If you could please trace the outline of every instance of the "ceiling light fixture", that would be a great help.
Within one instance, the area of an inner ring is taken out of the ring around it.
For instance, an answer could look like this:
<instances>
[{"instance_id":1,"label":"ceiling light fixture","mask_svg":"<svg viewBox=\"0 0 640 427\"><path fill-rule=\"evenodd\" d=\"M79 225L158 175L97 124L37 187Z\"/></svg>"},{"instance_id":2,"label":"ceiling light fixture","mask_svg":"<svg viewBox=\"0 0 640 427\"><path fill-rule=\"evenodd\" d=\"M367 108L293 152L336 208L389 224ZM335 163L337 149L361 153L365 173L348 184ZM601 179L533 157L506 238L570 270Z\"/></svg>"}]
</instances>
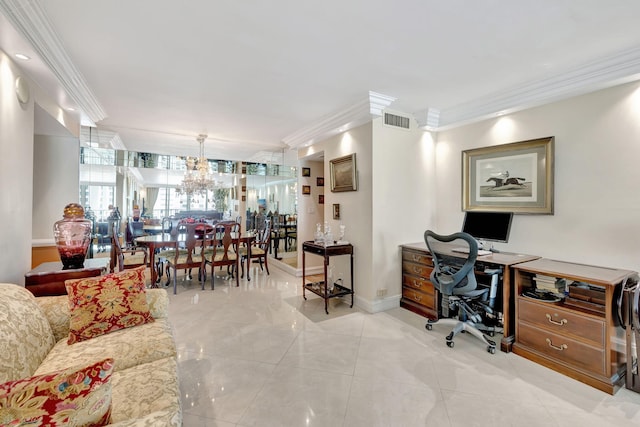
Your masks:
<instances>
[{"instance_id":1,"label":"ceiling light fixture","mask_svg":"<svg viewBox=\"0 0 640 427\"><path fill-rule=\"evenodd\" d=\"M20 53L16 53L15 56L17 58L23 60L29 60L32 59L28 56L24 54Z\"/></svg>"},{"instance_id":2,"label":"ceiling light fixture","mask_svg":"<svg viewBox=\"0 0 640 427\"><path fill-rule=\"evenodd\" d=\"M208 191L212 191L220 187L220 184L214 180L210 171L208 159L204 155L204 141L208 136L204 134L201 134L196 138L200 145L200 154L198 158L188 156L185 161L187 170L181 184L176 189L177 194L191 196L196 195L205 196Z\"/></svg>"}]
</instances>

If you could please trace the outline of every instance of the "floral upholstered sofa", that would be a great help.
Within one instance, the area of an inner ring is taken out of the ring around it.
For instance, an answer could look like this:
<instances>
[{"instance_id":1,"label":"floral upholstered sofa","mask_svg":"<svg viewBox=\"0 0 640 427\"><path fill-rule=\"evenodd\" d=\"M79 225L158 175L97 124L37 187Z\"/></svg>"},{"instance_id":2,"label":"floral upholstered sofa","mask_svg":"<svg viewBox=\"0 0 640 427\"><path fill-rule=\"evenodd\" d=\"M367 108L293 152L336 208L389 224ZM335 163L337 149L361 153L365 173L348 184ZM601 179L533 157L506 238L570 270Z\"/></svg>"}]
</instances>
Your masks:
<instances>
[{"instance_id":1,"label":"floral upholstered sofa","mask_svg":"<svg viewBox=\"0 0 640 427\"><path fill-rule=\"evenodd\" d=\"M96 425L131 426L181 426L182 418L177 372L176 349L171 327L167 317L168 297L164 289L138 289L133 297L131 275L143 273L130 270L98 278L78 279L78 287L68 295L51 297L36 297L23 287L13 284L0 284L0 412L0 425ZM124 311L120 303L127 299L133 307ZM116 318L121 323L116 327L104 320ZM96 302L103 303L100 310L96 309ZM130 314L142 310L143 316ZM85 310L77 310L84 305Z\"/></svg>"}]
</instances>

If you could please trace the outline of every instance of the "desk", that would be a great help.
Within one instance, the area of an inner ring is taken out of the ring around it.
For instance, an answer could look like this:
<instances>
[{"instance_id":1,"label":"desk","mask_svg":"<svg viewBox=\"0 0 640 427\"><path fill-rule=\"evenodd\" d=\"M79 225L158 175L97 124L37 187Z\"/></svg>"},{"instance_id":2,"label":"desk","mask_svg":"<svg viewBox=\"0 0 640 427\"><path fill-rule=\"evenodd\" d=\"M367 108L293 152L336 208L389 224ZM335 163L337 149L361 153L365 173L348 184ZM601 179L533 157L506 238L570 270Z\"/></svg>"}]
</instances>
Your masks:
<instances>
[{"instance_id":1,"label":"desk","mask_svg":"<svg viewBox=\"0 0 640 427\"><path fill-rule=\"evenodd\" d=\"M108 271L110 260L109 256L108 257L98 258L85 259L83 268L63 270L63 266L61 261L43 263L25 274L25 288L32 292L36 296L50 296L63 295L67 294L64 284L65 280L100 276Z\"/></svg>"},{"instance_id":2,"label":"desk","mask_svg":"<svg viewBox=\"0 0 640 427\"><path fill-rule=\"evenodd\" d=\"M156 283L158 278L157 272L155 268L155 253L156 249L165 248L177 248L180 241L184 241L186 237L179 235L181 234L174 235L170 233L160 233L162 234L143 236L136 238L135 241L139 245L148 247L149 251L149 262L151 274L151 287L157 287ZM247 235L243 236L240 236L240 241L248 246L247 273L247 280L250 280L250 275L249 271L250 267L251 244L255 237L254 235Z\"/></svg>"},{"instance_id":3,"label":"desk","mask_svg":"<svg viewBox=\"0 0 640 427\"><path fill-rule=\"evenodd\" d=\"M327 315L328 311L327 305L328 299L342 296L351 295L351 303L350 307L353 307L354 295L353 286L353 246L350 244L344 244L327 246L316 244L311 241L303 242L302 265L303 293L303 297L306 301L305 291L308 290L316 294L324 299L325 309ZM337 256L340 255L350 255L350 280L351 286L349 289L334 282L334 292L329 292L327 285L327 268L330 256ZM306 283L305 266L306 252L324 257L324 280Z\"/></svg>"},{"instance_id":4,"label":"desk","mask_svg":"<svg viewBox=\"0 0 640 427\"><path fill-rule=\"evenodd\" d=\"M402 280L403 287L400 305L404 308L434 320L438 318L439 299L438 294L429 280L433 265L425 242L416 243L401 245L402 251L402 269L403 273ZM502 278L501 283L502 287L503 317L503 336L500 347L503 352L510 352L515 340L515 301L513 289L513 266L525 262L536 260L540 256L501 252L476 257L476 270L482 271L486 268L502 268Z\"/></svg>"}]
</instances>

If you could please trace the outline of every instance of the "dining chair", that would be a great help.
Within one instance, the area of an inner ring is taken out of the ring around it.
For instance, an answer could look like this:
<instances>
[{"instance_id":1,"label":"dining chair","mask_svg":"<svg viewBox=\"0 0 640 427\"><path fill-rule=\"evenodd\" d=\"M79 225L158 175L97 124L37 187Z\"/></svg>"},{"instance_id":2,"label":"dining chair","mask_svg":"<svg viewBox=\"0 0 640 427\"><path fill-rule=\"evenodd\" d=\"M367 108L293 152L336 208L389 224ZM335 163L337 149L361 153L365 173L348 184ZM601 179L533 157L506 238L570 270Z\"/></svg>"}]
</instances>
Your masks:
<instances>
[{"instance_id":1,"label":"dining chair","mask_svg":"<svg viewBox=\"0 0 640 427\"><path fill-rule=\"evenodd\" d=\"M216 223L213 227L213 233L204 237L203 244L204 249L203 254L203 273L206 278L206 266L211 264L211 289L214 290L215 286L215 267L220 267L227 266L232 278L235 273L236 286L239 286L239 277L238 270L239 258L238 253L241 230L241 224L234 221L223 221ZM204 291L204 279L202 282L202 288Z\"/></svg>"},{"instance_id":2,"label":"dining chair","mask_svg":"<svg viewBox=\"0 0 640 427\"><path fill-rule=\"evenodd\" d=\"M121 271L142 266L146 266L148 261L148 253L147 249L143 247L127 248L123 248L120 243L118 232L114 229L118 226L114 223L111 235L111 249L110 272L114 272L117 266L119 272Z\"/></svg>"},{"instance_id":3,"label":"dining chair","mask_svg":"<svg viewBox=\"0 0 640 427\"><path fill-rule=\"evenodd\" d=\"M199 238L196 230L200 223L188 223L182 224L178 227L178 231L182 238L180 238L182 246L173 250L173 252L169 251L165 255L166 262L167 284L171 279L171 270L173 270L173 282L174 294L177 294L177 271L181 269L189 270L185 278L191 279L191 270L198 267L198 280L203 282L203 258L202 254L203 248L203 239Z\"/></svg>"},{"instance_id":4,"label":"dining chair","mask_svg":"<svg viewBox=\"0 0 640 427\"><path fill-rule=\"evenodd\" d=\"M128 249L136 248L138 246L135 241L136 237L140 237L145 235L144 228L144 223L139 221L132 221L130 218L127 222L126 247Z\"/></svg>"},{"instance_id":5,"label":"dining chair","mask_svg":"<svg viewBox=\"0 0 640 427\"><path fill-rule=\"evenodd\" d=\"M263 228L258 230L256 234L256 238L252 241L251 245L250 258L258 260L262 271L266 268L267 273L269 276L268 262L268 254L271 237L271 233L270 220L266 219L263 224ZM248 257L249 252L246 246L241 246L239 249L241 269L241 277L244 277L244 262ZM263 261L264 263L264 269L263 266Z\"/></svg>"},{"instance_id":6,"label":"dining chair","mask_svg":"<svg viewBox=\"0 0 640 427\"><path fill-rule=\"evenodd\" d=\"M294 216L287 216L285 228L286 243L285 244L285 251L289 251L297 245L297 218Z\"/></svg>"}]
</instances>

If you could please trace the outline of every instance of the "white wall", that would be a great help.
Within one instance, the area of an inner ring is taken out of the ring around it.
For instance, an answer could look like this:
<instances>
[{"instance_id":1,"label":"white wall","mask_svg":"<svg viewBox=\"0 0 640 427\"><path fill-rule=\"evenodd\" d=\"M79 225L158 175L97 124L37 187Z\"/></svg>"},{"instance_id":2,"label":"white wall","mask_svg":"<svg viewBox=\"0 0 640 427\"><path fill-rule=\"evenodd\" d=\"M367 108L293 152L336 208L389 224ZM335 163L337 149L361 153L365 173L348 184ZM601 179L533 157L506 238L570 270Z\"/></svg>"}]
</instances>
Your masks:
<instances>
[{"instance_id":1,"label":"white wall","mask_svg":"<svg viewBox=\"0 0 640 427\"><path fill-rule=\"evenodd\" d=\"M438 202L436 220L438 231L452 232L460 229L463 218L461 207L461 151L468 149L555 135L555 215L518 215L514 217L509 244L495 244L499 249L582 263L636 270L640 269L640 188L640 169L637 164L640 157L640 83L634 82L499 118L439 133L436 142L437 182L436 198Z\"/></svg>"},{"instance_id":2,"label":"white wall","mask_svg":"<svg viewBox=\"0 0 640 427\"><path fill-rule=\"evenodd\" d=\"M0 225L0 278L0 282L24 284L24 274L31 268L32 204L33 168L34 103L31 99L25 106L21 106L15 94L15 78L21 74L19 68L0 50Z\"/></svg>"},{"instance_id":3,"label":"white wall","mask_svg":"<svg viewBox=\"0 0 640 427\"><path fill-rule=\"evenodd\" d=\"M324 208L324 218L335 231L339 230L340 222L346 226L345 239L354 245L354 282L356 305L366 310L370 310L375 293L375 285L372 273L372 149L372 125L369 123L333 137L312 146L299 150L299 158L303 159L315 153L324 152L325 201ZM341 192L332 193L330 189L330 171L329 160L356 152L356 164L358 184L357 191ZM330 259L336 274L342 273L346 284L349 282L348 257L343 256ZM332 207L334 203L340 204L341 220L333 220ZM315 229L315 222L304 227L312 234ZM300 212L302 215L303 209L301 204Z\"/></svg>"},{"instance_id":4,"label":"white wall","mask_svg":"<svg viewBox=\"0 0 640 427\"><path fill-rule=\"evenodd\" d=\"M373 294L367 294L375 301L368 311L376 312L398 306L401 295L401 253L398 245L423 241L423 232L432 226L436 209L434 174L435 163L433 139L430 133L416 130L416 124L412 121L410 131L383 125L383 121L381 117L373 122L372 179L372 276L376 282L372 285ZM383 296L377 296L377 289L382 289Z\"/></svg>"},{"instance_id":5,"label":"white wall","mask_svg":"<svg viewBox=\"0 0 640 427\"><path fill-rule=\"evenodd\" d=\"M62 211L53 206L40 205L36 214L33 207L34 187L42 182L58 182L60 176L66 176L67 172L78 168L78 155L63 157L51 176L47 177L38 172L38 182L34 184L34 170L35 152L34 148L35 108L36 103L49 120L48 125L55 124L70 134L78 137L80 125L21 71L20 67L7 56L4 52L0 50L0 223L3 224L0 228L0 281L24 285L24 274L31 269L31 256L33 232L33 226L39 229L40 225L34 225L34 219L41 221L49 221L48 215L52 214L61 217ZM26 105L20 105L15 94L15 79L20 75L28 82L31 98ZM66 198L66 192L71 190L58 186L49 186L49 193L38 192L38 197L45 196L51 200ZM73 193L75 201L78 197L77 171ZM51 229L53 222L42 226Z\"/></svg>"},{"instance_id":6,"label":"white wall","mask_svg":"<svg viewBox=\"0 0 640 427\"><path fill-rule=\"evenodd\" d=\"M34 139L34 156L33 160L34 168L33 195L33 239L39 239L50 240L53 245L53 224L62 218L64 207L70 203L78 203L79 197L79 139L74 137L67 138L37 135Z\"/></svg>"}]
</instances>

